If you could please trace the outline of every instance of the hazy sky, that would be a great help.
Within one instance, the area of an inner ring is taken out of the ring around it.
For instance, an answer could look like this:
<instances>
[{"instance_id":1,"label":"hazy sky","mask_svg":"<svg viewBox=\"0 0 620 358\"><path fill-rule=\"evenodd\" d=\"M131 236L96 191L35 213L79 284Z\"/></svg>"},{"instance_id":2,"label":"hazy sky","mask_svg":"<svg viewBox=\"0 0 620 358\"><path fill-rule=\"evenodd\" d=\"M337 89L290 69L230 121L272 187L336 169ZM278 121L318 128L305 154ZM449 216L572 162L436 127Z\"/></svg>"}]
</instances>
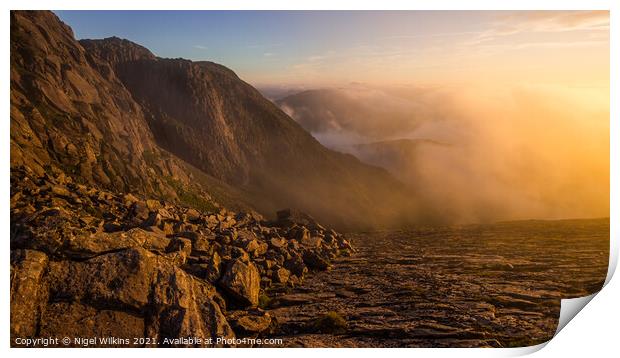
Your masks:
<instances>
[{"instance_id":1,"label":"hazy sky","mask_svg":"<svg viewBox=\"0 0 620 358\"><path fill-rule=\"evenodd\" d=\"M301 11L56 11L60 18L71 26L77 38L98 38L117 36L142 44L161 57L180 57L196 60L209 60L223 64L237 72L241 78L255 85L289 85L320 86L339 85L355 82L384 85L389 84L440 84L476 82L542 84L607 87L609 79L609 12L490 11Z\"/></svg>"}]
</instances>

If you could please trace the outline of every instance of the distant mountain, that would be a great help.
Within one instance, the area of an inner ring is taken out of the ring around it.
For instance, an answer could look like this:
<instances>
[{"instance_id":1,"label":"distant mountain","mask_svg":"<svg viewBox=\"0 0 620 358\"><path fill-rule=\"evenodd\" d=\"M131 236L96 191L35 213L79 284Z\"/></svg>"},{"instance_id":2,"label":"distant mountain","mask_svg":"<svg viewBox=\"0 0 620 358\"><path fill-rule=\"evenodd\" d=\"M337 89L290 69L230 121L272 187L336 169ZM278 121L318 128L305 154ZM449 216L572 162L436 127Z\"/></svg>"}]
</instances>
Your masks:
<instances>
[{"instance_id":1,"label":"distant mountain","mask_svg":"<svg viewBox=\"0 0 620 358\"><path fill-rule=\"evenodd\" d=\"M26 166L36 172L64 172L82 181L119 191L145 193L166 198L212 200L228 205L248 205L267 215L281 207L295 207L308 212L322 221L341 227L364 227L401 223L413 215L414 200L406 187L384 170L364 164L352 156L335 152L324 147L298 124L271 102L225 67L214 63L158 58L145 48L129 41L116 38L75 41L71 29L50 12L11 12L11 166Z\"/></svg>"},{"instance_id":2,"label":"distant mountain","mask_svg":"<svg viewBox=\"0 0 620 358\"><path fill-rule=\"evenodd\" d=\"M442 119L442 112L436 109L441 102L435 91L413 88L401 88L383 89L367 87L362 85L353 85L345 88L338 88L307 90L279 99L276 103L323 144L333 149L353 155L365 163L384 168L401 180L408 183L415 182L418 172L417 164L423 149L431 149L435 146L446 146L445 142L424 138L445 137L445 133L438 133L436 123Z\"/></svg>"},{"instance_id":3,"label":"distant mountain","mask_svg":"<svg viewBox=\"0 0 620 358\"><path fill-rule=\"evenodd\" d=\"M344 88L336 88L307 90L288 96L276 101L278 105L304 128L320 139L327 135L326 141L328 145L337 140L333 136L337 133L341 134L340 138L348 137L349 144L358 141L380 141L386 138L401 137L415 131L419 125L427 121L434 120L441 117L438 113L437 103L428 101L434 95L434 91L411 89L407 91L399 91L366 87L360 85Z\"/></svg>"},{"instance_id":4,"label":"distant mountain","mask_svg":"<svg viewBox=\"0 0 620 358\"><path fill-rule=\"evenodd\" d=\"M300 92L304 90L304 87L286 86L260 86L255 88L266 98L274 102L286 97Z\"/></svg>"}]
</instances>

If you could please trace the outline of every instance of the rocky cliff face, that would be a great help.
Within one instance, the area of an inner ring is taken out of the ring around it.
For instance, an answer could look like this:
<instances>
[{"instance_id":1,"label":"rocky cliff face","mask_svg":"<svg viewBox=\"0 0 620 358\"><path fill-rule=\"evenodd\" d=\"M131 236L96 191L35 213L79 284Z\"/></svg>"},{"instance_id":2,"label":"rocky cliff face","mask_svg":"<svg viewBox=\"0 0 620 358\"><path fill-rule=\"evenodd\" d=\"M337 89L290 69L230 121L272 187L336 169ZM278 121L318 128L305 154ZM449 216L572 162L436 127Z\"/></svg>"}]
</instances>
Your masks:
<instances>
[{"instance_id":1,"label":"rocky cliff face","mask_svg":"<svg viewBox=\"0 0 620 358\"><path fill-rule=\"evenodd\" d=\"M80 177L87 182L125 191L152 192L163 190L161 180L151 172L155 169L166 169L163 162L159 168L149 167L144 158L144 154L159 151L148 128L142 111L108 65L102 62L97 63L101 71L94 70L87 60L88 54L73 38L71 29L59 21L51 12L11 12L11 166L25 165L39 174L50 170L61 171Z\"/></svg>"},{"instance_id":2,"label":"rocky cliff face","mask_svg":"<svg viewBox=\"0 0 620 358\"><path fill-rule=\"evenodd\" d=\"M113 58L101 59L86 51L73 37L72 31L51 12L31 12L13 11L11 18L11 168L24 167L38 175L64 173L83 183L113 190L157 197L203 208L216 207L219 202L233 208L250 208L241 194L234 188L197 170L156 144L143 110L116 75L112 66ZM119 58L128 58L134 53L116 53ZM143 49L136 56L150 54L149 50ZM218 196L216 201L211 195Z\"/></svg>"}]
</instances>

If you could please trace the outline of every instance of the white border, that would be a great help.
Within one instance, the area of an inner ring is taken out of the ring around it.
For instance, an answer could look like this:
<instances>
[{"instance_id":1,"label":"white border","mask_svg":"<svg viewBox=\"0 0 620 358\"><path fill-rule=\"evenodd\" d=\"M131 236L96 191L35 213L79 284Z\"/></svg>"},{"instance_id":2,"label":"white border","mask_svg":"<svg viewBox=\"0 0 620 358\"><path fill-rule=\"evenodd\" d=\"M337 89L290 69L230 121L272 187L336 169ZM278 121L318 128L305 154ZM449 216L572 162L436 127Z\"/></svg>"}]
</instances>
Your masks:
<instances>
[{"instance_id":1,"label":"white border","mask_svg":"<svg viewBox=\"0 0 620 358\"><path fill-rule=\"evenodd\" d=\"M379 10L383 9L456 10L545 10L611 9L611 98L618 98L618 64L620 60L618 42L618 27L620 2L608 0L527 0L517 1L469 0L408 1L402 0L382 1L362 0L352 1L316 0L312 1L304 0L289 1L277 0L237 0L219 1L177 0L173 1L95 0L80 2L69 0L54 1L20 0L21 1L2 1L2 47L6 51L1 60L3 65L1 94L3 114L8 115L10 106L9 43L9 9L189 9L288 9L292 10L313 9L352 9ZM558 336L553 339L539 352L538 356L581 355L607 356L611 352L617 352L617 327L618 311L617 304L620 300L620 285L617 280L609 282L617 262L619 229L618 222L618 184L620 180L618 173L618 104L612 100L610 129L611 143L610 163L611 203L610 209L612 253L610 263L613 268L608 274L608 283L603 292L592 299L593 303L587 306ZM10 147L9 140L10 122L7 117L1 124L3 135L0 159L2 166L0 194L2 198L2 227L5 233L5 250L0 260L2 271L0 278L3 289L1 318L3 323L0 329L7 353L21 355L81 356L85 351L76 349L30 350L9 349L9 246L9 163ZM320 354L336 355L347 354L377 355L384 354L437 356L441 357L457 355L467 357L519 355L530 353L545 346L521 349L428 349L421 350L391 349L387 352L383 349L347 350L323 349ZM308 357L317 353L314 348L293 351L286 349L254 350L250 352L239 350L201 350L185 349L179 352L168 350L142 350L130 352L115 349L114 354L144 354L167 357L172 354L195 355L220 355L235 356L243 354L289 357L293 354ZM91 356L107 356L109 351L102 349L90 349L87 354Z\"/></svg>"}]
</instances>

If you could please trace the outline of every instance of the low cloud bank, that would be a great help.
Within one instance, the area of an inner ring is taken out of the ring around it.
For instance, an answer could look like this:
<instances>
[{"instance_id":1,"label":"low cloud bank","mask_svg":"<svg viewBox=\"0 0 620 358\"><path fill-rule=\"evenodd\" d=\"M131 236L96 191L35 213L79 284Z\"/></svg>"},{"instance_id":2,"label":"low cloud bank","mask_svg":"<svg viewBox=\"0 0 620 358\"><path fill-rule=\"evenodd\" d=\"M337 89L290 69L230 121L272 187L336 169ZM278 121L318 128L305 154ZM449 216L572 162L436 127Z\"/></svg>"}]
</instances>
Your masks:
<instances>
[{"instance_id":1,"label":"low cloud bank","mask_svg":"<svg viewBox=\"0 0 620 358\"><path fill-rule=\"evenodd\" d=\"M280 106L325 145L336 150L350 153L371 164L384 167L415 189L420 208L431 221L450 223L462 223L520 219L552 219L609 216L609 88L573 88L557 86L525 86L510 88L367 88L355 86L350 88L331 89L321 93L304 92L278 101Z\"/></svg>"}]
</instances>

